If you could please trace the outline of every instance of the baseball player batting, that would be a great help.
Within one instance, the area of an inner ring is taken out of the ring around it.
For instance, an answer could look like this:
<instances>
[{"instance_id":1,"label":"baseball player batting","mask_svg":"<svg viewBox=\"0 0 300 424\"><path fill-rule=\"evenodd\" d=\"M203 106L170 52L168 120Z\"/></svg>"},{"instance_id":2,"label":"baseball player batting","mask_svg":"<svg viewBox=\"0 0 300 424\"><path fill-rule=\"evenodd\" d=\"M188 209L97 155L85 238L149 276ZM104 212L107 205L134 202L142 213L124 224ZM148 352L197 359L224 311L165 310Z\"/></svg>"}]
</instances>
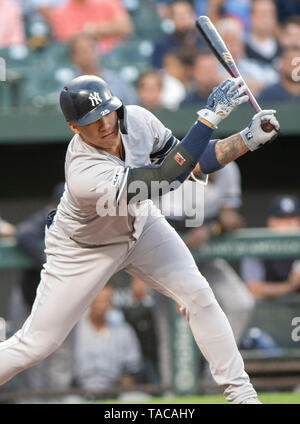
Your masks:
<instances>
[{"instance_id":1,"label":"baseball player batting","mask_svg":"<svg viewBox=\"0 0 300 424\"><path fill-rule=\"evenodd\" d=\"M151 183L164 181L183 183L193 171L198 174L214 172L245 153L256 149L277 135L279 125L272 110L262 111L254 116L248 127L236 134L221 140L212 140L213 130L240 104L249 100L245 93L246 87L241 79L228 79L215 88L209 97L205 108L199 111L197 120L181 142L150 112L139 106L125 106L120 99L114 97L105 81L95 76L81 76L71 81L61 92L60 105L68 124L75 134L68 147L65 164L65 190L57 209L49 214L45 238L47 260L41 273L41 279L31 313L21 329L10 338L0 344L0 383L3 384L20 372L38 363L57 349L103 287L116 271L124 270L146 282L152 287L182 305L198 346L207 360L216 383L225 387L224 395L229 402L235 404L260 403L246 372L230 326L207 281L200 273L190 252L180 237L160 213L151 200ZM268 119L276 127L272 132L264 133L260 124L262 119ZM149 190L141 190L137 202L133 188L141 183ZM104 213L113 198L114 213ZM127 213L119 213L125 203ZM164 159L160 164L153 164L158 159Z\"/></svg>"}]
</instances>

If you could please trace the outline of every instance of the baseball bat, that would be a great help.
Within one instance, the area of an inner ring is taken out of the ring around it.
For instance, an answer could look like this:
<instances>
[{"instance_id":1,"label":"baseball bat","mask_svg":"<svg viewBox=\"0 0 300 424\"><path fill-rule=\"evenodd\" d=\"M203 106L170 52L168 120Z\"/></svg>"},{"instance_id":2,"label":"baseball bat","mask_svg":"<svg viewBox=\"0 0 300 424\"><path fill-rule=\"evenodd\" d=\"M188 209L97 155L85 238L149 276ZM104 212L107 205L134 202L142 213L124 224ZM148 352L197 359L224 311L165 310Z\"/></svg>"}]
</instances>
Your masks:
<instances>
[{"instance_id":1,"label":"baseball bat","mask_svg":"<svg viewBox=\"0 0 300 424\"><path fill-rule=\"evenodd\" d=\"M241 75L233 58L231 54L217 30L214 25L211 21L207 16L201 16L196 20L196 25L198 29L206 41L208 45L218 60L231 76L235 78L240 77ZM256 100L253 94L249 88L244 91L249 97L249 102L256 113L260 112L262 110ZM261 128L266 132L271 132L274 128L272 124L267 120L263 120L261 124Z\"/></svg>"}]
</instances>

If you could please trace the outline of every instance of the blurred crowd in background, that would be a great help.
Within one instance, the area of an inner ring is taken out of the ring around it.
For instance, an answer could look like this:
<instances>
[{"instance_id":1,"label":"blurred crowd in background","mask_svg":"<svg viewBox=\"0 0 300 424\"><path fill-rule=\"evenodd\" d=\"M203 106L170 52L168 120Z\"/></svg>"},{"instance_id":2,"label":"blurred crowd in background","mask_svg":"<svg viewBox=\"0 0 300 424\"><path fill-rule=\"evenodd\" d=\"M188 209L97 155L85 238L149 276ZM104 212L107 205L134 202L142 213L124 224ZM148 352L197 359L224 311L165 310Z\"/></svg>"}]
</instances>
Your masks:
<instances>
[{"instance_id":1,"label":"blurred crowd in background","mask_svg":"<svg viewBox=\"0 0 300 424\"><path fill-rule=\"evenodd\" d=\"M300 95L299 77L300 53L300 1L294 0L95 0L0 0L0 55L7 61L7 85L13 94L1 100L3 106L17 106L23 102L37 107L56 105L59 91L72 78L81 74L93 74L100 75L109 82L115 95L119 96L127 104L137 103L149 109L164 108L175 110L182 106L194 104L201 106L214 86L227 76L207 47L195 26L197 16L208 15L215 24L229 49L247 83L260 102L281 101L299 101Z\"/></svg>"}]
</instances>

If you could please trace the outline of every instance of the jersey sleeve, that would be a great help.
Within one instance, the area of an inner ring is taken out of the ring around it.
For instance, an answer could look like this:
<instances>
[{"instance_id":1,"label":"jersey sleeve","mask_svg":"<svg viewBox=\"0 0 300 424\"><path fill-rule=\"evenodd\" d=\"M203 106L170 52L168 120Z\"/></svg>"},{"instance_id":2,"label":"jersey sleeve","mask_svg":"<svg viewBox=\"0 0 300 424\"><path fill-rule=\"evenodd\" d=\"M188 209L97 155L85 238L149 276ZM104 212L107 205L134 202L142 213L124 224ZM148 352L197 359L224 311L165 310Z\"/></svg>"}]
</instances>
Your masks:
<instances>
[{"instance_id":1,"label":"jersey sleeve","mask_svg":"<svg viewBox=\"0 0 300 424\"><path fill-rule=\"evenodd\" d=\"M153 147L150 156L151 163L160 163L167 155L171 151L173 147L179 143L179 140L173 135L171 130L165 127L161 121L150 112L146 111L147 120L150 127L150 131L151 131L154 142L153 143Z\"/></svg>"}]
</instances>

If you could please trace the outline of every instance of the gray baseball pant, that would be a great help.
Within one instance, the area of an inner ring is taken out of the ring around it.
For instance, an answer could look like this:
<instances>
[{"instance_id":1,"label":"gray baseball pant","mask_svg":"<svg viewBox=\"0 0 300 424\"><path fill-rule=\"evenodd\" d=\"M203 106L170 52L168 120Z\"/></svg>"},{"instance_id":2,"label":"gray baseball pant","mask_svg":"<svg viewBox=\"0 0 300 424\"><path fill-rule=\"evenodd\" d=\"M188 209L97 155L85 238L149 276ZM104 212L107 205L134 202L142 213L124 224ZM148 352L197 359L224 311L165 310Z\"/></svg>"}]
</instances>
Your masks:
<instances>
[{"instance_id":1,"label":"gray baseball pant","mask_svg":"<svg viewBox=\"0 0 300 424\"><path fill-rule=\"evenodd\" d=\"M196 341L202 353L208 361L213 376L217 384L225 387L224 397L231 403L240 403L247 398L257 396L255 391L244 368L243 360L239 352L229 323L206 280L200 273L190 252L176 232L163 217L155 217L149 216L139 240L92 248L81 248L53 223L47 231L45 236L47 260L41 273L41 279L31 313L20 330L0 345L0 384L3 384L20 372L36 364L54 352L62 343L96 296L113 274L122 269L140 278L157 290L185 307L187 318Z\"/></svg>"}]
</instances>

